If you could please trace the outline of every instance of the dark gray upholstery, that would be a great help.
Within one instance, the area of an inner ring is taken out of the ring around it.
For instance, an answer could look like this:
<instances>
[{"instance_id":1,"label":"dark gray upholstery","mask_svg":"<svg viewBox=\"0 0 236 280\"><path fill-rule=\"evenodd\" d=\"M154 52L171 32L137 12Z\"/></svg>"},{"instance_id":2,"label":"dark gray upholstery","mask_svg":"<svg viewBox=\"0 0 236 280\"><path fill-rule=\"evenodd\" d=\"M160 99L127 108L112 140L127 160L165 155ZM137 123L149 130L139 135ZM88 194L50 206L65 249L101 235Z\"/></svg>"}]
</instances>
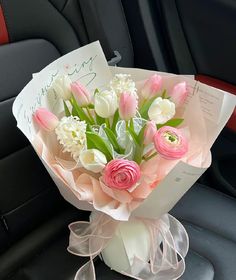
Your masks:
<instances>
[{"instance_id":1,"label":"dark gray upholstery","mask_svg":"<svg viewBox=\"0 0 236 280\"><path fill-rule=\"evenodd\" d=\"M236 81L235 76L235 67L236 63L234 54L235 44L235 30L236 6L234 1L222 0L193 0L189 1L181 0L152 0L148 1L138 0L131 1L127 0L122 0L133 44L135 66L182 74L200 74L218 79L212 85L236 93L235 88ZM236 132L226 127L220 135L216 144L212 147L213 161L213 165L201 179L202 183L206 184L236 197L236 174L232 168L236 162ZM224 85L220 81L229 82Z\"/></svg>"},{"instance_id":2,"label":"dark gray upholstery","mask_svg":"<svg viewBox=\"0 0 236 280\"><path fill-rule=\"evenodd\" d=\"M170 213L176 217L184 224L189 234L190 240L190 250L186 259L186 270L181 280L233 280L236 274L236 224L235 220L236 212L236 200L219 192L213 190L202 185L196 184L185 195ZM76 271L86 260L69 254L66 250L68 242L68 230L58 233L58 237L53 239L49 246L43 248L39 248L38 254L19 270L17 274L12 276L11 280L26 279L38 280L55 278L59 280L72 279ZM98 280L123 279L129 279L112 271L108 268L98 259L95 262L97 277Z\"/></svg>"},{"instance_id":3,"label":"dark gray upholstery","mask_svg":"<svg viewBox=\"0 0 236 280\"><path fill-rule=\"evenodd\" d=\"M32 77L32 73L40 71L44 67L52 61L59 57L59 54L56 48L49 42L42 39L31 40L33 39L1 46L0 51L1 70L0 81L1 88L0 89L0 109L1 111L0 126L4 133L4 137L0 139L0 158L1 158L10 154L10 152L15 151L25 146L27 142L25 138L20 131L15 128L16 123L11 111L12 104L14 100L14 96L18 94L20 89L22 89ZM12 61L12 63L8 62Z\"/></svg>"},{"instance_id":4,"label":"dark gray upholstery","mask_svg":"<svg viewBox=\"0 0 236 280\"><path fill-rule=\"evenodd\" d=\"M43 0L34 1L24 0L17 4L15 0L0 0L3 8L8 31L10 39L10 42L15 42L25 40L31 38L41 38L46 40L52 43L58 50L62 55L78 47L79 43L78 38L72 27L65 18L49 1Z\"/></svg>"},{"instance_id":5,"label":"dark gray upholstery","mask_svg":"<svg viewBox=\"0 0 236 280\"><path fill-rule=\"evenodd\" d=\"M88 213L80 211L70 206L63 200L46 171L25 138L16 127L16 123L11 112L11 107L15 96L31 78L31 74L39 71L46 65L61 55L90 41L91 35L86 28L85 18L90 12L80 5L84 0L0 0L5 16L11 44L0 46L0 177L0 280L49 280L53 279L69 280L73 279L75 272L86 260L69 254L66 250L69 235L68 224L73 221L88 219ZM172 212L186 227L190 237L190 250L186 260L187 265L183 280L232 280L236 278L236 226L235 222L236 210L236 200L201 185L195 185L176 206ZM100 16L103 9L106 15L101 21L111 47L119 50L123 58L121 65L133 67L133 61L144 67L151 68L155 68L157 64L152 64L153 54L154 49L147 45L150 39L142 37L145 41L139 41L136 33L132 30L129 15L132 6L122 6L120 1L109 2L101 0L96 0L96 6ZM97 280L109 280L128 279L112 271L97 258L96 263ZM171 64L169 54L163 54L163 66L168 68ZM137 25L143 35L147 30L147 26ZM132 33L131 37L134 44L134 56L128 30ZM137 58L137 49L144 55ZM128 20L129 30L124 16ZM134 9L138 18L138 11ZM159 50L164 51L161 45Z\"/></svg>"},{"instance_id":6,"label":"dark gray upholstery","mask_svg":"<svg viewBox=\"0 0 236 280\"><path fill-rule=\"evenodd\" d=\"M58 192L34 151L22 133L17 129L15 120L12 114L12 105L14 98L29 81L32 77L32 73L38 72L44 67L57 58L63 53L67 52L79 46L77 36L72 27L58 11L47 1L22 1L19 5L19 1L0 1L0 3L3 9L11 43L7 45L0 46L0 108L1 112L0 125L1 132L0 137L0 253L4 252L24 236L41 224L62 211L67 205Z\"/></svg>"},{"instance_id":7,"label":"dark gray upholstery","mask_svg":"<svg viewBox=\"0 0 236 280\"><path fill-rule=\"evenodd\" d=\"M183 197L172 211L171 211L173 215L183 222L189 234L190 240L190 248L200 255L209 260L214 268L215 280L235 279L236 275L236 218L236 200L233 198L207 187L200 185L194 187Z\"/></svg>"}]
</instances>

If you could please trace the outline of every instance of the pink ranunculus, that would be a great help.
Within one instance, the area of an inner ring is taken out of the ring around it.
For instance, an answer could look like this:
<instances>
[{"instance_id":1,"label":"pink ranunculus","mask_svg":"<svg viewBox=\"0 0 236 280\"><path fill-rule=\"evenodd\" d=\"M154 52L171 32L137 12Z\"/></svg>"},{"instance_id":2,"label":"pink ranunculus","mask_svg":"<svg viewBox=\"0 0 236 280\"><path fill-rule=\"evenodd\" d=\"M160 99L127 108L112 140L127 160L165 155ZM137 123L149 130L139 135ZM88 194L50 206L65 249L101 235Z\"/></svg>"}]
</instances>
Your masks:
<instances>
[{"instance_id":1,"label":"pink ranunculus","mask_svg":"<svg viewBox=\"0 0 236 280\"><path fill-rule=\"evenodd\" d=\"M147 99L156 96L162 87L163 81L162 77L160 75L154 74L148 79L146 81L142 89L141 88L141 93L143 97L143 98Z\"/></svg>"},{"instance_id":2,"label":"pink ranunculus","mask_svg":"<svg viewBox=\"0 0 236 280\"><path fill-rule=\"evenodd\" d=\"M156 125L154 121L148 121L146 125L146 127L144 133L144 144L147 145L153 142L153 138L157 130Z\"/></svg>"},{"instance_id":3,"label":"pink ranunculus","mask_svg":"<svg viewBox=\"0 0 236 280\"><path fill-rule=\"evenodd\" d=\"M91 102L91 95L89 91L79 82L77 81L78 82L73 82L71 85L71 90L74 95L75 98L80 106L86 106L90 104Z\"/></svg>"},{"instance_id":4,"label":"pink ranunculus","mask_svg":"<svg viewBox=\"0 0 236 280\"><path fill-rule=\"evenodd\" d=\"M135 117L137 109L138 104L137 100L137 96L129 92L124 92L120 94L119 108L119 112L120 118L127 121L134 117Z\"/></svg>"},{"instance_id":5,"label":"pink ranunculus","mask_svg":"<svg viewBox=\"0 0 236 280\"><path fill-rule=\"evenodd\" d=\"M168 126L163 126L163 127L159 129L156 133L154 137L154 144L157 151L163 158L171 160L182 158L187 152L188 150L188 142L187 140L180 130L176 128Z\"/></svg>"},{"instance_id":6,"label":"pink ranunculus","mask_svg":"<svg viewBox=\"0 0 236 280\"><path fill-rule=\"evenodd\" d=\"M53 131L57 126L59 122L58 118L52 113L51 112L44 108L38 108L34 114L34 116L33 114L34 119L41 129L48 131Z\"/></svg>"},{"instance_id":7,"label":"pink ranunculus","mask_svg":"<svg viewBox=\"0 0 236 280\"><path fill-rule=\"evenodd\" d=\"M108 187L117 189L121 190L125 190L129 189L136 184L139 180L141 176L141 173L139 165L136 162L124 159L114 159L107 164L103 172L103 180L104 182Z\"/></svg>"},{"instance_id":8,"label":"pink ranunculus","mask_svg":"<svg viewBox=\"0 0 236 280\"><path fill-rule=\"evenodd\" d=\"M181 82L175 85L170 93L171 100L175 103L176 107L183 105L183 104L186 99L188 95L187 87L186 82Z\"/></svg>"}]
</instances>

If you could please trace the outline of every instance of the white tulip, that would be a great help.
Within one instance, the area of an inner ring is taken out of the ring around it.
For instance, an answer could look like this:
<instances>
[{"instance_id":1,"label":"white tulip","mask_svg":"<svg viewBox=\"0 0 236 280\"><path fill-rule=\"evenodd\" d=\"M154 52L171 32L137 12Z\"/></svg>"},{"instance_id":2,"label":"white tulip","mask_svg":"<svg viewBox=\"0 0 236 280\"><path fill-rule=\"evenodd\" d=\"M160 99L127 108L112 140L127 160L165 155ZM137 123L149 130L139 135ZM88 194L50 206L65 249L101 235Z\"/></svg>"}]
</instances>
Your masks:
<instances>
[{"instance_id":1,"label":"white tulip","mask_svg":"<svg viewBox=\"0 0 236 280\"><path fill-rule=\"evenodd\" d=\"M95 99L94 104L95 111L100 117L107 118L113 116L118 107L118 103L117 96L115 92L111 90L110 91L106 90L104 90L104 91L96 93L94 99Z\"/></svg>"},{"instance_id":2,"label":"white tulip","mask_svg":"<svg viewBox=\"0 0 236 280\"><path fill-rule=\"evenodd\" d=\"M102 171L105 166L107 162L105 155L103 153L96 149L89 149L81 152L79 158L80 162L84 168L95 173L98 173Z\"/></svg>"},{"instance_id":3,"label":"white tulip","mask_svg":"<svg viewBox=\"0 0 236 280\"><path fill-rule=\"evenodd\" d=\"M153 102L150 107L148 111L148 114L149 118L157 124L163 124L167 122L169 120L174 117L175 113L175 104L169 100L168 99L164 99L161 97L157 97Z\"/></svg>"},{"instance_id":4,"label":"white tulip","mask_svg":"<svg viewBox=\"0 0 236 280\"><path fill-rule=\"evenodd\" d=\"M149 262L150 256L151 240L150 233L147 226L140 220L130 220L126 222L120 222L117 228L115 233L112 238L102 252L102 258L106 265L117 272L128 271L133 264L135 257L145 262ZM159 236L156 236L156 237L159 242ZM140 266L140 271L142 270L142 266Z\"/></svg>"},{"instance_id":5,"label":"white tulip","mask_svg":"<svg viewBox=\"0 0 236 280\"><path fill-rule=\"evenodd\" d=\"M63 100L68 100L70 99L72 95L71 90L71 86L72 80L71 82L70 78L66 75L62 76L58 76L54 82L53 83L51 87Z\"/></svg>"}]
</instances>

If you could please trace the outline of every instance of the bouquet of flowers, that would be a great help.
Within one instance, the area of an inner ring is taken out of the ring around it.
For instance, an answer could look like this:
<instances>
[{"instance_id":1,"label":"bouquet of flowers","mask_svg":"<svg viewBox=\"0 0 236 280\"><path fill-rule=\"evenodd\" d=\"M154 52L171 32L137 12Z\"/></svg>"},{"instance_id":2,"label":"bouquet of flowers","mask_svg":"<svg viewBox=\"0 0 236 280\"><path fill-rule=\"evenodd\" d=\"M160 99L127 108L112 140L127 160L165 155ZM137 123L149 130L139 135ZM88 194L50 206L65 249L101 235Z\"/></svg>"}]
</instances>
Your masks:
<instances>
[{"instance_id":1,"label":"bouquet of flowers","mask_svg":"<svg viewBox=\"0 0 236 280\"><path fill-rule=\"evenodd\" d=\"M181 223L167 213L206 169L211 161L210 148L235 107L235 99L227 93L205 86L187 77L136 69L108 68L99 44L97 42L64 56L38 73L17 98L14 104L13 111L20 128L30 140L33 146L64 197L79 209L92 211L89 222L74 222L69 227L71 232L68 250L72 253L81 256L89 256L90 260L77 272L75 279L95 279L93 259L98 255L114 270L136 279L177 279L183 274L185 267L184 259L188 250L188 236ZM32 91L41 87L41 91L29 100ZM114 248L116 252L115 258L113 252ZM81 62L76 64L74 59Z\"/></svg>"}]
</instances>

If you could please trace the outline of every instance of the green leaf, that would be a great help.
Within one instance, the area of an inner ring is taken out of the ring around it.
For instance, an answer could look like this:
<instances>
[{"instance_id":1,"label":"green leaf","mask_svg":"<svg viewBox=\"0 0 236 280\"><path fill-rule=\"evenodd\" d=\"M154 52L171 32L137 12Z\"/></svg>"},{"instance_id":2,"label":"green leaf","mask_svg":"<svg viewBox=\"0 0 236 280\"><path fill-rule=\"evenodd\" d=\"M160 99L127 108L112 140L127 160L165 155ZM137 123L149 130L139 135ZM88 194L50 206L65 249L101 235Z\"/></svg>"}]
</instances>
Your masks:
<instances>
[{"instance_id":1,"label":"green leaf","mask_svg":"<svg viewBox=\"0 0 236 280\"><path fill-rule=\"evenodd\" d=\"M72 110L73 115L78 116L83 122L83 120L87 122L85 123L92 124L93 124L89 117L86 114L83 110L78 104L73 95L72 96L70 100L71 104L73 109Z\"/></svg>"},{"instance_id":2,"label":"green leaf","mask_svg":"<svg viewBox=\"0 0 236 280\"><path fill-rule=\"evenodd\" d=\"M180 125L184 120L185 119L179 118L175 118L177 119L172 119L163 124L157 124L157 129L162 128L160 127L167 126L176 127Z\"/></svg>"},{"instance_id":3,"label":"green leaf","mask_svg":"<svg viewBox=\"0 0 236 280\"><path fill-rule=\"evenodd\" d=\"M150 107L153 102L157 97L155 96L145 102L140 109L139 112L142 117L142 118L147 119L148 119L148 111Z\"/></svg>"},{"instance_id":4,"label":"green leaf","mask_svg":"<svg viewBox=\"0 0 236 280\"><path fill-rule=\"evenodd\" d=\"M112 126L111 125L111 129L116 135L116 125L119 119L119 110L117 109L113 117Z\"/></svg>"},{"instance_id":5,"label":"green leaf","mask_svg":"<svg viewBox=\"0 0 236 280\"><path fill-rule=\"evenodd\" d=\"M88 124L87 123L86 130L86 131L91 132L92 132L92 129L90 125Z\"/></svg>"},{"instance_id":6,"label":"green leaf","mask_svg":"<svg viewBox=\"0 0 236 280\"><path fill-rule=\"evenodd\" d=\"M94 97L98 92L99 94L99 89L97 87L94 91Z\"/></svg>"},{"instance_id":7,"label":"green leaf","mask_svg":"<svg viewBox=\"0 0 236 280\"><path fill-rule=\"evenodd\" d=\"M110 128L110 123L109 118L105 118L105 123L107 128Z\"/></svg>"},{"instance_id":8,"label":"green leaf","mask_svg":"<svg viewBox=\"0 0 236 280\"><path fill-rule=\"evenodd\" d=\"M142 118L147 119L148 119L148 111L151 105L156 98L158 98L158 96L155 96L150 99L144 102L144 103L140 109L139 112L142 117ZM166 94L166 90L163 90L161 97L164 99L168 98L167 97Z\"/></svg>"},{"instance_id":9,"label":"green leaf","mask_svg":"<svg viewBox=\"0 0 236 280\"><path fill-rule=\"evenodd\" d=\"M138 138L137 134L135 132L131 127L127 127L127 129L129 133L133 139L136 145L139 145Z\"/></svg>"},{"instance_id":10,"label":"green leaf","mask_svg":"<svg viewBox=\"0 0 236 280\"><path fill-rule=\"evenodd\" d=\"M138 135L138 141L140 145L142 145L144 140L144 133L146 126L146 124L145 124L140 131Z\"/></svg>"},{"instance_id":11,"label":"green leaf","mask_svg":"<svg viewBox=\"0 0 236 280\"><path fill-rule=\"evenodd\" d=\"M95 111L96 123L99 125L103 125L101 124L105 123L105 118L103 118L98 115L97 114Z\"/></svg>"},{"instance_id":12,"label":"green leaf","mask_svg":"<svg viewBox=\"0 0 236 280\"><path fill-rule=\"evenodd\" d=\"M78 116L78 115L74 107L72 107L72 116Z\"/></svg>"},{"instance_id":13,"label":"green leaf","mask_svg":"<svg viewBox=\"0 0 236 280\"><path fill-rule=\"evenodd\" d=\"M134 125L132 117L130 120L129 126L130 124L130 128L134 131Z\"/></svg>"},{"instance_id":14,"label":"green leaf","mask_svg":"<svg viewBox=\"0 0 236 280\"><path fill-rule=\"evenodd\" d=\"M87 149L91 149L96 148L93 143L89 137L86 137L87 143Z\"/></svg>"},{"instance_id":15,"label":"green leaf","mask_svg":"<svg viewBox=\"0 0 236 280\"><path fill-rule=\"evenodd\" d=\"M135 145L134 161L140 164L142 160L143 148L143 138L145 127L146 125L140 130L139 135L137 135L132 127L132 126L127 127L128 132L129 132L132 137L134 141Z\"/></svg>"},{"instance_id":16,"label":"green leaf","mask_svg":"<svg viewBox=\"0 0 236 280\"><path fill-rule=\"evenodd\" d=\"M138 164L140 164L142 160L143 148L142 146L138 145L137 144L135 148L134 161Z\"/></svg>"},{"instance_id":17,"label":"green leaf","mask_svg":"<svg viewBox=\"0 0 236 280\"><path fill-rule=\"evenodd\" d=\"M64 106L65 116L67 117L71 116L71 114L67 105L65 101L63 101Z\"/></svg>"},{"instance_id":18,"label":"green leaf","mask_svg":"<svg viewBox=\"0 0 236 280\"><path fill-rule=\"evenodd\" d=\"M87 107L89 106L85 107L86 111L87 111L87 115L89 118L92 124L95 124L95 121L93 117L90 112L90 109Z\"/></svg>"},{"instance_id":19,"label":"green leaf","mask_svg":"<svg viewBox=\"0 0 236 280\"><path fill-rule=\"evenodd\" d=\"M87 143L90 149L91 148L95 148L101 151L106 157L108 161L112 160L112 153L110 148L104 140L98 135L92 132L86 132L87 139Z\"/></svg>"},{"instance_id":20,"label":"green leaf","mask_svg":"<svg viewBox=\"0 0 236 280\"><path fill-rule=\"evenodd\" d=\"M162 97L164 99L166 99L167 98L166 93L167 95L167 91L165 90L163 90L161 98Z\"/></svg>"},{"instance_id":21,"label":"green leaf","mask_svg":"<svg viewBox=\"0 0 236 280\"><path fill-rule=\"evenodd\" d=\"M120 146L117 141L116 136L111 129L110 129L106 127L105 126L104 130L110 142L114 148L116 152L121 153L122 153Z\"/></svg>"},{"instance_id":22,"label":"green leaf","mask_svg":"<svg viewBox=\"0 0 236 280\"><path fill-rule=\"evenodd\" d=\"M86 106L90 109L94 109L94 105L92 104L90 104Z\"/></svg>"}]
</instances>

